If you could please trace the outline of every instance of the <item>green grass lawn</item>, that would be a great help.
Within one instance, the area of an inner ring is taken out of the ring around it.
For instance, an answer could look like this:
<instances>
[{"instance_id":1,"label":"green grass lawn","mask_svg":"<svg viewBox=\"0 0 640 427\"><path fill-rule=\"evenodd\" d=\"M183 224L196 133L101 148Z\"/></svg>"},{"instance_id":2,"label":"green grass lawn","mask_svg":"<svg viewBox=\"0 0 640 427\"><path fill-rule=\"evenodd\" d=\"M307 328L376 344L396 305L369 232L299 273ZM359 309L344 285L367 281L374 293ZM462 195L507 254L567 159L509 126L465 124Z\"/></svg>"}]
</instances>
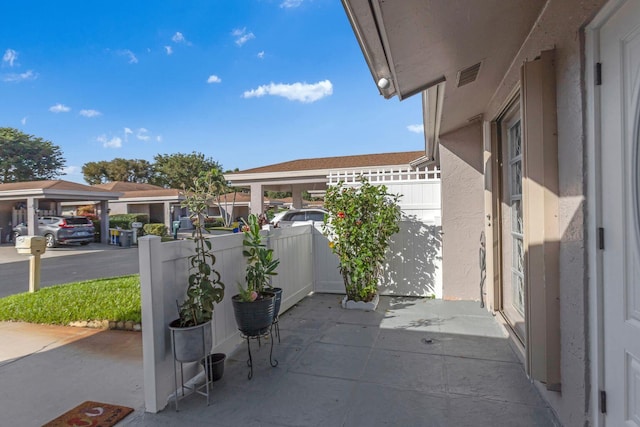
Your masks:
<instances>
[{"instance_id":1,"label":"green grass lawn","mask_svg":"<svg viewBox=\"0 0 640 427\"><path fill-rule=\"evenodd\" d=\"M66 325L72 322L104 320L115 321L132 321L136 323L141 321L140 281L138 274L119 277L84 281L43 288L34 293L24 293L0 298L0 321L20 321L32 323Z\"/></svg>"}]
</instances>

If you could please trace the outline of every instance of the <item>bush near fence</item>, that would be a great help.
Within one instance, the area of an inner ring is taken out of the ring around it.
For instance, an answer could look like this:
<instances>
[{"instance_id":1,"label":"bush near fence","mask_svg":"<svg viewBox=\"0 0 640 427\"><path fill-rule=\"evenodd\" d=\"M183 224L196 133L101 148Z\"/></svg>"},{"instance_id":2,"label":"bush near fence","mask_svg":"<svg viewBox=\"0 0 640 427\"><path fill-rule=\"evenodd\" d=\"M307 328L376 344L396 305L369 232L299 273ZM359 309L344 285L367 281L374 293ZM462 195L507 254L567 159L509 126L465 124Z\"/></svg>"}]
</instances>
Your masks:
<instances>
[{"instance_id":1,"label":"bush near fence","mask_svg":"<svg viewBox=\"0 0 640 427\"><path fill-rule=\"evenodd\" d=\"M211 229L215 227L222 227L224 226L224 222L222 218L220 217L208 217L206 218L205 219L205 227L207 230Z\"/></svg>"},{"instance_id":2,"label":"bush near fence","mask_svg":"<svg viewBox=\"0 0 640 427\"><path fill-rule=\"evenodd\" d=\"M134 222L139 222L143 224L147 224L150 222L149 215L145 214L115 214L109 216L109 228L119 228L127 230L131 230L131 224Z\"/></svg>"},{"instance_id":3,"label":"bush near fence","mask_svg":"<svg viewBox=\"0 0 640 427\"><path fill-rule=\"evenodd\" d=\"M143 226L144 234L147 235L153 235L160 236L160 237L168 235L168 229L164 224L158 223L149 223L151 224L146 224Z\"/></svg>"}]
</instances>

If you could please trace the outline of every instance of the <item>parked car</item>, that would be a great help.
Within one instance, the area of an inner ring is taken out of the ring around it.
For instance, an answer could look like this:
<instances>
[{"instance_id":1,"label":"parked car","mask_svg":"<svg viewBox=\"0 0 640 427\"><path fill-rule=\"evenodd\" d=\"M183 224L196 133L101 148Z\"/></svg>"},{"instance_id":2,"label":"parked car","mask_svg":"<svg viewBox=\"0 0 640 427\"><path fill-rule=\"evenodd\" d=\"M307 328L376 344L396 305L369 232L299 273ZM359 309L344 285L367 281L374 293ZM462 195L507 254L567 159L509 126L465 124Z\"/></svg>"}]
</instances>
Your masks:
<instances>
[{"instance_id":1,"label":"parked car","mask_svg":"<svg viewBox=\"0 0 640 427\"><path fill-rule=\"evenodd\" d=\"M307 208L303 209L292 209L285 212L279 219L277 216L270 222L276 227L285 228L293 226L297 223L308 222L314 223L319 222L323 222L325 215L329 213L323 209L317 208Z\"/></svg>"},{"instance_id":2,"label":"parked car","mask_svg":"<svg viewBox=\"0 0 640 427\"><path fill-rule=\"evenodd\" d=\"M94 240L94 227L93 223L89 218L82 216L47 216L38 218L38 226L37 235L44 236L46 240L46 246L50 248L58 246L59 244L78 243L82 245L86 245ZM20 224L13 229L14 237L28 235L28 229L26 224Z\"/></svg>"}]
</instances>

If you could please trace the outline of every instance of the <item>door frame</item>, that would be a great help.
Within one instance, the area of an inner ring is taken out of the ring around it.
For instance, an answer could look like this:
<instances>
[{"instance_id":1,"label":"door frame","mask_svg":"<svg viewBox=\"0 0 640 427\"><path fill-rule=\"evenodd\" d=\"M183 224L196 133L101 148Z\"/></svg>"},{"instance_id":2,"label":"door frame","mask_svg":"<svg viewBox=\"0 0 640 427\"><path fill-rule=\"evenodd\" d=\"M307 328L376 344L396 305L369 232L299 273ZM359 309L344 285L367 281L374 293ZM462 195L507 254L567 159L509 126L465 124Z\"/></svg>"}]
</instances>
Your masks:
<instances>
[{"instance_id":1,"label":"door frame","mask_svg":"<svg viewBox=\"0 0 640 427\"><path fill-rule=\"evenodd\" d=\"M519 81L506 98L501 107L498 114L487 123L488 128L485 133L485 138L490 138L490 142L486 144L486 149L490 148L492 160L491 165L491 211L487 217L488 223L485 227L487 239L487 254L491 251L491 256L487 257L487 261L492 263L493 277L488 276L489 282L487 286L491 286L493 291L490 300L493 304L493 310L499 315L501 322L509 332L511 345L528 372L528 360L526 356L527 340L526 327L524 337L519 337L506 317L503 310L504 296L502 291L504 276L502 271L504 259L503 255L502 214L503 185L504 181L502 159L503 151L507 149L502 137L503 132L500 128L501 121L517 106L522 121L522 102L521 85ZM489 247L489 237L493 237L493 244ZM526 291L525 292L525 308L528 304ZM525 266L525 287L526 285L526 264Z\"/></svg>"},{"instance_id":2,"label":"door frame","mask_svg":"<svg viewBox=\"0 0 640 427\"><path fill-rule=\"evenodd\" d=\"M610 0L585 28L584 80L586 97L585 116L587 182L586 201L587 206L586 213L585 245L587 249L588 269L588 309L590 373L590 410L594 427L605 426L605 418L599 409L600 401L599 395L604 383L604 308L603 299L604 291L602 251L598 247L598 230L602 225L602 172L600 164L601 145L600 130L600 90L596 83L596 64L600 61L599 37L600 29L626 0Z\"/></svg>"}]
</instances>

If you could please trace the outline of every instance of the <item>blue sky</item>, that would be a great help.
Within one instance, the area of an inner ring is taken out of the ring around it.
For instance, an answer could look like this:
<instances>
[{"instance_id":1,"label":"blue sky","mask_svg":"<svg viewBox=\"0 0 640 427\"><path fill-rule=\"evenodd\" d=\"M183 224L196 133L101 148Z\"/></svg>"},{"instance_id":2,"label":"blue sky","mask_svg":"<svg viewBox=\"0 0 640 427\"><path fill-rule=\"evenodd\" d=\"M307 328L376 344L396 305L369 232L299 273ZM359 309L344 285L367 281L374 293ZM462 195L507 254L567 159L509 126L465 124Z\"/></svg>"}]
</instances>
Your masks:
<instances>
[{"instance_id":1,"label":"blue sky","mask_svg":"<svg viewBox=\"0 0 640 427\"><path fill-rule=\"evenodd\" d=\"M339 0L124 1L95 2L79 1L55 1L5 2L2 7L3 23L0 27L0 127L13 127L60 145L67 163L67 174L61 178L83 183L80 168L87 162L120 158L153 160L155 154L201 152L219 162L226 169L245 169L294 159L423 149L420 97L385 100L378 92Z\"/></svg>"}]
</instances>

